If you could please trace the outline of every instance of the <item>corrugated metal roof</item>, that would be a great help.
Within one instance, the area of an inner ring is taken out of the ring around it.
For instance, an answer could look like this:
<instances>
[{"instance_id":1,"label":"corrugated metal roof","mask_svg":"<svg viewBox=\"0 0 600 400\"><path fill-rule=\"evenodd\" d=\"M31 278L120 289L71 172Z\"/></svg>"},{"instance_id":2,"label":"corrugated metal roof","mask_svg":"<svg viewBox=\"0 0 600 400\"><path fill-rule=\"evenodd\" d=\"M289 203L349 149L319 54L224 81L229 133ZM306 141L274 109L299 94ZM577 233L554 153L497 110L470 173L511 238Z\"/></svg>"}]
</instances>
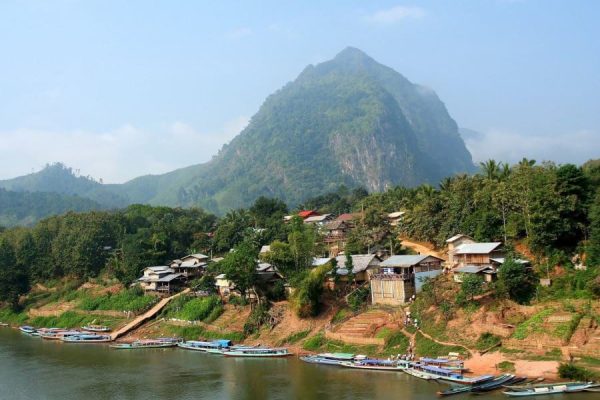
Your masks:
<instances>
[{"instance_id":1,"label":"corrugated metal roof","mask_svg":"<svg viewBox=\"0 0 600 400\"><path fill-rule=\"evenodd\" d=\"M480 266L469 265L465 266L456 268L453 270L454 272L465 273L470 273L475 274L481 272L489 267L487 266Z\"/></svg>"},{"instance_id":2,"label":"corrugated metal roof","mask_svg":"<svg viewBox=\"0 0 600 400\"><path fill-rule=\"evenodd\" d=\"M398 256L393 256L387 259L380 264L380 266L385 267L407 267L415 265L419 263L429 256L427 255L396 255Z\"/></svg>"},{"instance_id":3,"label":"corrugated metal roof","mask_svg":"<svg viewBox=\"0 0 600 400\"><path fill-rule=\"evenodd\" d=\"M407 212L404 211L396 211L398 212L393 212L388 214L388 218L398 218L402 216Z\"/></svg>"},{"instance_id":4,"label":"corrugated metal roof","mask_svg":"<svg viewBox=\"0 0 600 400\"><path fill-rule=\"evenodd\" d=\"M461 245L456 248L455 254L488 254L496 249L501 246L502 242L489 242L487 243L465 243Z\"/></svg>"},{"instance_id":5,"label":"corrugated metal roof","mask_svg":"<svg viewBox=\"0 0 600 400\"><path fill-rule=\"evenodd\" d=\"M306 223L317 222L321 222L326 220L329 219L331 214L323 214L325 215L320 215L307 217L304 221Z\"/></svg>"},{"instance_id":6,"label":"corrugated metal roof","mask_svg":"<svg viewBox=\"0 0 600 400\"><path fill-rule=\"evenodd\" d=\"M446 240L447 243L451 243L463 237L468 237L466 238L473 239L467 235L461 234L457 234Z\"/></svg>"},{"instance_id":7,"label":"corrugated metal roof","mask_svg":"<svg viewBox=\"0 0 600 400\"><path fill-rule=\"evenodd\" d=\"M506 259L504 258L490 258L491 261L494 261L500 264L504 264L504 263ZM515 262L519 264L529 264L530 262L530 261L523 259L514 259Z\"/></svg>"},{"instance_id":8,"label":"corrugated metal roof","mask_svg":"<svg viewBox=\"0 0 600 400\"><path fill-rule=\"evenodd\" d=\"M352 272L356 273L364 271L370 266L378 266L380 262L376 255L372 254L365 255L352 255ZM339 271L341 269L345 269L346 263L346 255L341 255L336 257L338 269L338 274L342 275Z\"/></svg>"}]
</instances>

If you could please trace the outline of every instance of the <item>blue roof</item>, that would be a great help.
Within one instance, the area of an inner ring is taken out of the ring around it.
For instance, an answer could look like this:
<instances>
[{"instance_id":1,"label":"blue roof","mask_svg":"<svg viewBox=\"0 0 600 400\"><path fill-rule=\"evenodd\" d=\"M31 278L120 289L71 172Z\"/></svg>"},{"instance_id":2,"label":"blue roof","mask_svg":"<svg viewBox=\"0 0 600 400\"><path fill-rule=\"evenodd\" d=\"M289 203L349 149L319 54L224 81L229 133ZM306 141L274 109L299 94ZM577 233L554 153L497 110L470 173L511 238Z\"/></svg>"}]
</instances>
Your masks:
<instances>
[{"instance_id":1,"label":"blue roof","mask_svg":"<svg viewBox=\"0 0 600 400\"><path fill-rule=\"evenodd\" d=\"M448 369L436 367L434 366L423 366L422 368L425 370L433 372L445 374L450 375L455 375L460 376L460 374L458 374L454 371Z\"/></svg>"},{"instance_id":2,"label":"blue roof","mask_svg":"<svg viewBox=\"0 0 600 400\"><path fill-rule=\"evenodd\" d=\"M450 361L447 359L437 358L439 359L429 358L422 358L419 360L423 362L436 363L446 363Z\"/></svg>"}]
</instances>

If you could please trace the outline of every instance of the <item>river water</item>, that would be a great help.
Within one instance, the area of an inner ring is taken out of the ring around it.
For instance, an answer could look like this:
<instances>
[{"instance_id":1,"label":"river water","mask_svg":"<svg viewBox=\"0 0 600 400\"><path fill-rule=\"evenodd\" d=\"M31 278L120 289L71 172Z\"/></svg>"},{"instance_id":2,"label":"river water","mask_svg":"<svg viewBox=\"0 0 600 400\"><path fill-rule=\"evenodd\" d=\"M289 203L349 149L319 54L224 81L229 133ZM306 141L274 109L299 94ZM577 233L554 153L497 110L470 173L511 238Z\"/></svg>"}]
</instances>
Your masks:
<instances>
[{"instance_id":1,"label":"river water","mask_svg":"<svg viewBox=\"0 0 600 400\"><path fill-rule=\"evenodd\" d=\"M256 359L226 358L221 356L177 349L151 349L127 351L114 350L103 344L70 344L29 337L14 329L0 328L0 400L41 399L82 400L103 399L176 399L181 400L196 399L303 399L335 400L382 399L434 399L436 390L448 387L444 384L426 382L399 372L373 372L307 364L294 357L283 359ZM498 392L479 397L487 399L501 399L503 395ZM474 398L468 395L451 397L457 399Z\"/></svg>"}]
</instances>

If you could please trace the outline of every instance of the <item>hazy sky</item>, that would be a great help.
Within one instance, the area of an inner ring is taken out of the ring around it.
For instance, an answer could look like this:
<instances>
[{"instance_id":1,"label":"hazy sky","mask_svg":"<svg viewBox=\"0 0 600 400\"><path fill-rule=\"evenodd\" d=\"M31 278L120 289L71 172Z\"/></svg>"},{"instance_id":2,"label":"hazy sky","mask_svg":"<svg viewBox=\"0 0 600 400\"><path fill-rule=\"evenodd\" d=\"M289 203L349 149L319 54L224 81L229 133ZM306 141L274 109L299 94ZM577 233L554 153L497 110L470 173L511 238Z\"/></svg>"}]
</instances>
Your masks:
<instances>
[{"instance_id":1,"label":"hazy sky","mask_svg":"<svg viewBox=\"0 0 600 400\"><path fill-rule=\"evenodd\" d=\"M267 96L295 77L308 64L327 60L348 45L358 47L380 62L395 69L414 82L429 86L437 92L459 125L485 133L481 139L467 142L476 160L493 157L511 162L524 157L579 163L600 153L600 1L505 0L437 1L266 1L246 2L65 0L0 1L0 179L37 171L47 162L60 161L106 182L119 182L148 173L159 173L208 160L247 124Z\"/></svg>"}]
</instances>

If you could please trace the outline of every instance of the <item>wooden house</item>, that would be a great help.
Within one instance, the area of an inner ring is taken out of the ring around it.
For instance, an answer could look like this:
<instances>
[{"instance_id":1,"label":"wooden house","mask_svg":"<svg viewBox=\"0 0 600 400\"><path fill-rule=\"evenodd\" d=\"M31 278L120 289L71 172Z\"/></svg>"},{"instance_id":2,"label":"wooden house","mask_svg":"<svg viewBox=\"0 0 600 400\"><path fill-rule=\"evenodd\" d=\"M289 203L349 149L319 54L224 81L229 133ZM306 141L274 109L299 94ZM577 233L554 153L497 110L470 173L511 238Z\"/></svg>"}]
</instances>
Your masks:
<instances>
[{"instance_id":1,"label":"wooden house","mask_svg":"<svg viewBox=\"0 0 600 400\"><path fill-rule=\"evenodd\" d=\"M325 230L324 242L328 246L330 255L332 256L336 256L345 249L348 234L351 228L350 224L342 220L341 221L337 219L328 223L324 226Z\"/></svg>"},{"instance_id":2,"label":"wooden house","mask_svg":"<svg viewBox=\"0 0 600 400\"><path fill-rule=\"evenodd\" d=\"M350 272L347 264L348 258L344 255L340 255L335 257L337 264L335 275L332 273L327 276L326 286L331 289L335 288L336 281L344 284L349 282L349 276L351 273L353 282L360 284L369 280L373 271L379 267L381 260L376 254L367 254L365 255L352 255L352 269Z\"/></svg>"},{"instance_id":3,"label":"wooden house","mask_svg":"<svg viewBox=\"0 0 600 400\"><path fill-rule=\"evenodd\" d=\"M401 305L407 303L412 296L420 292L422 286L425 278L434 277L442 273L442 264L443 260L437 257L426 255L400 255L398 256L393 256L380 263L375 273L371 275L370 283L372 300L372 304L378 304Z\"/></svg>"},{"instance_id":4,"label":"wooden house","mask_svg":"<svg viewBox=\"0 0 600 400\"><path fill-rule=\"evenodd\" d=\"M453 251L453 264L458 267L471 266L491 266L493 258L504 258L504 252L501 242L487 242L485 243L464 243L456 247Z\"/></svg>"},{"instance_id":5,"label":"wooden house","mask_svg":"<svg viewBox=\"0 0 600 400\"><path fill-rule=\"evenodd\" d=\"M191 254L186 256L179 260L174 260L170 265L174 272L182 274L183 277L188 280L191 280L201 276L208 264L209 257L203 254Z\"/></svg>"},{"instance_id":6,"label":"wooden house","mask_svg":"<svg viewBox=\"0 0 600 400\"><path fill-rule=\"evenodd\" d=\"M454 255L456 248L466 243L475 243L475 241L470 237L466 235L462 234L458 234L446 240L448 251L448 265L450 268L454 267Z\"/></svg>"},{"instance_id":7,"label":"wooden house","mask_svg":"<svg viewBox=\"0 0 600 400\"><path fill-rule=\"evenodd\" d=\"M155 266L151 267L148 267L144 269L142 277L138 279L140 286L146 291L151 291L167 293L179 290L183 285L185 279L181 273L176 273L173 269L168 266Z\"/></svg>"}]
</instances>

